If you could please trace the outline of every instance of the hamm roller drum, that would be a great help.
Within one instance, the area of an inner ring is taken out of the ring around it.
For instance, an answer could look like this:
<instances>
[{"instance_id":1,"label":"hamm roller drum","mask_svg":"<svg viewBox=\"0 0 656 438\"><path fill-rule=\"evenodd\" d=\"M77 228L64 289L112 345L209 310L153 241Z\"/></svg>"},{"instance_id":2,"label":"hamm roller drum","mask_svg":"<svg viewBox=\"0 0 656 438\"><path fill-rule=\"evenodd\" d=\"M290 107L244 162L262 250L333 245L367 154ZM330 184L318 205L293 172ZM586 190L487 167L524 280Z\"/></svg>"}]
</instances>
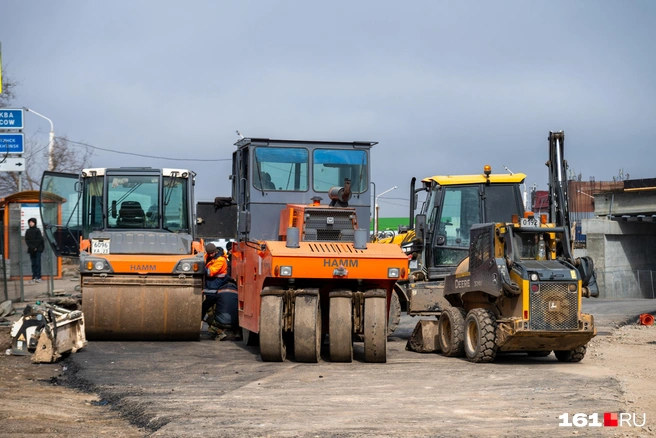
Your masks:
<instances>
[{"instance_id":1,"label":"hamm roller drum","mask_svg":"<svg viewBox=\"0 0 656 438\"><path fill-rule=\"evenodd\" d=\"M83 295L82 306L86 321L86 335L89 340L191 341L199 341L201 325L200 320L202 297L202 283L200 278L114 276L114 277L92 277L84 278L82 284Z\"/></svg>"}]
</instances>

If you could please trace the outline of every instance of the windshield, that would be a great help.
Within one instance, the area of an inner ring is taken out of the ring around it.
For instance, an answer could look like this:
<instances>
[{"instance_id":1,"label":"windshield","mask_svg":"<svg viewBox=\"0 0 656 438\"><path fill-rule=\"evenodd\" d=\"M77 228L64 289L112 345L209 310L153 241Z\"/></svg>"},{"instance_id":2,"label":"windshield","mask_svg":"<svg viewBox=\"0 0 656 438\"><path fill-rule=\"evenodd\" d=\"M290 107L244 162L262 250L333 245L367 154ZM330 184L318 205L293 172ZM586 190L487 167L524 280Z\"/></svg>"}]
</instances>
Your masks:
<instances>
[{"instance_id":1,"label":"windshield","mask_svg":"<svg viewBox=\"0 0 656 438\"><path fill-rule=\"evenodd\" d=\"M303 191L308 191L308 167L309 155L307 149L301 148L291 148L260 147L255 148L253 172L253 181L254 187L260 190Z\"/></svg>"},{"instance_id":2,"label":"windshield","mask_svg":"<svg viewBox=\"0 0 656 438\"><path fill-rule=\"evenodd\" d=\"M139 228L159 228L157 219L153 220L152 211L158 212L159 206L159 176L152 176L114 175L107 177L108 221L108 227L128 229Z\"/></svg>"},{"instance_id":3,"label":"windshield","mask_svg":"<svg viewBox=\"0 0 656 438\"><path fill-rule=\"evenodd\" d=\"M83 202L84 209L83 214L85 215L84 226L84 235L88 237L88 233L94 230L101 230L103 226L103 182L104 180L102 176L93 176L86 179L83 189L84 203Z\"/></svg>"},{"instance_id":4,"label":"windshield","mask_svg":"<svg viewBox=\"0 0 656 438\"><path fill-rule=\"evenodd\" d=\"M351 191L355 193L361 193L367 190L368 184L368 168L367 151L361 150L342 150L318 149L313 152L313 187L316 192L328 192L330 188L337 186L343 187L345 179L351 180Z\"/></svg>"},{"instance_id":5,"label":"windshield","mask_svg":"<svg viewBox=\"0 0 656 438\"><path fill-rule=\"evenodd\" d=\"M170 176L172 177L163 177L164 185L163 216L163 228L172 231L190 230L189 220L188 179ZM158 214L158 209L154 208L152 211L151 221L157 222L157 218L153 216Z\"/></svg>"},{"instance_id":6,"label":"windshield","mask_svg":"<svg viewBox=\"0 0 656 438\"><path fill-rule=\"evenodd\" d=\"M444 187L444 200L436 234L444 237L444 246L436 246L435 257L435 265L457 265L468 253L470 241L470 229L473 224L480 223L480 199L477 186L456 187Z\"/></svg>"},{"instance_id":7,"label":"windshield","mask_svg":"<svg viewBox=\"0 0 656 438\"><path fill-rule=\"evenodd\" d=\"M517 185L491 185L485 187L485 213L486 222L511 222L513 214L523 218L523 208L520 191Z\"/></svg>"}]
</instances>

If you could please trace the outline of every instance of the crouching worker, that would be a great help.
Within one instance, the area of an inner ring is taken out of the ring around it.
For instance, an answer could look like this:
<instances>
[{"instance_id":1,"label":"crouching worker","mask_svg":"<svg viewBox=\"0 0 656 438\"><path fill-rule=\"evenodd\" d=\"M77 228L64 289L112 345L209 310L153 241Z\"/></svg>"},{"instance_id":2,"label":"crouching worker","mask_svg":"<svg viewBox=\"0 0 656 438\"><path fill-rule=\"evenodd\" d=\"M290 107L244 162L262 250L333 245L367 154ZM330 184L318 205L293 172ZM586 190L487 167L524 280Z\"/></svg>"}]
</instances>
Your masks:
<instances>
[{"instance_id":1,"label":"crouching worker","mask_svg":"<svg viewBox=\"0 0 656 438\"><path fill-rule=\"evenodd\" d=\"M205 248L205 288L203 292L204 298L201 319L208 323L210 335L221 340L234 335L231 330L238 327L237 298L237 291L235 286L227 275L228 269L228 263L222 248L216 246L209 242Z\"/></svg>"},{"instance_id":2,"label":"crouching worker","mask_svg":"<svg viewBox=\"0 0 656 438\"><path fill-rule=\"evenodd\" d=\"M221 289L216 292L216 305L208 311L208 330L211 334L215 335L215 339L222 340L235 340L240 338L238 315L238 295L236 286L231 282L227 282Z\"/></svg>"}]
</instances>

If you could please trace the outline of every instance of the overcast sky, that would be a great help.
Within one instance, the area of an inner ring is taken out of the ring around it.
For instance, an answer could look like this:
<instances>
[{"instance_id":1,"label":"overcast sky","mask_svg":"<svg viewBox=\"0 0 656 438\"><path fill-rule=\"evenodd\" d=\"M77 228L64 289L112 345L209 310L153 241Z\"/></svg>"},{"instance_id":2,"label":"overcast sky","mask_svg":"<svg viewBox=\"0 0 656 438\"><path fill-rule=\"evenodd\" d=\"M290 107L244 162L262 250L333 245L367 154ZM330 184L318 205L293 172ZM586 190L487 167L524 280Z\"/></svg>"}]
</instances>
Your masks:
<instances>
[{"instance_id":1,"label":"overcast sky","mask_svg":"<svg viewBox=\"0 0 656 438\"><path fill-rule=\"evenodd\" d=\"M56 134L106 149L179 159L173 160L140 158L97 150L91 160L94 167L139 166L188 168L197 172L196 199L202 201L228 195L230 166L229 161L239 131L247 137L378 141L372 152L373 179L379 193L396 185L398 189L379 199L381 217L407 215L409 179L441 174L478 173L489 163L495 173L505 173L503 166L528 175L526 182L546 190L549 129L566 131L565 154L574 173L586 180L610 180L622 170L633 178L653 178L656 151L656 2L648 1L359 1L50 1L0 1L0 37L5 73L21 83L15 105L32 108L53 120ZM45 145L50 125L38 117L26 115L26 132L40 134Z\"/></svg>"}]
</instances>

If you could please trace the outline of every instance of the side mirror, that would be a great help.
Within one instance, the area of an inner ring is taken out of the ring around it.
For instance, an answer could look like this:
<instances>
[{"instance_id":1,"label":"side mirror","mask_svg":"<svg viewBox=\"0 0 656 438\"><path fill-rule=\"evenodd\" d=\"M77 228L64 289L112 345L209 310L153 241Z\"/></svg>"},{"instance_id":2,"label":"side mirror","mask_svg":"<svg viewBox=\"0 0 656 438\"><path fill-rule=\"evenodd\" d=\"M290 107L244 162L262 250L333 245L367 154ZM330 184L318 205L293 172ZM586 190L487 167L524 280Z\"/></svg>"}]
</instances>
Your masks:
<instances>
[{"instance_id":1,"label":"side mirror","mask_svg":"<svg viewBox=\"0 0 656 438\"><path fill-rule=\"evenodd\" d=\"M415 223L415 227L416 235L422 239L422 241L425 237L426 231L426 215L424 214L419 214L416 216Z\"/></svg>"},{"instance_id":2,"label":"side mirror","mask_svg":"<svg viewBox=\"0 0 656 438\"><path fill-rule=\"evenodd\" d=\"M436 245L441 246L445 244L446 242L446 236L441 234L438 234L436 237Z\"/></svg>"},{"instance_id":3,"label":"side mirror","mask_svg":"<svg viewBox=\"0 0 656 438\"><path fill-rule=\"evenodd\" d=\"M111 215L113 219L117 218L117 204L116 200L113 200L111 204Z\"/></svg>"},{"instance_id":4,"label":"side mirror","mask_svg":"<svg viewBox=\"0 0 656 438\"><path fill-rule=\"evenodd\" d=\"M250 221L251 217L250 215L250 211L242 211L238 213L238 232L241 238L242 235L248 235L250 232Z\"/></svg>"}]
</instances>

